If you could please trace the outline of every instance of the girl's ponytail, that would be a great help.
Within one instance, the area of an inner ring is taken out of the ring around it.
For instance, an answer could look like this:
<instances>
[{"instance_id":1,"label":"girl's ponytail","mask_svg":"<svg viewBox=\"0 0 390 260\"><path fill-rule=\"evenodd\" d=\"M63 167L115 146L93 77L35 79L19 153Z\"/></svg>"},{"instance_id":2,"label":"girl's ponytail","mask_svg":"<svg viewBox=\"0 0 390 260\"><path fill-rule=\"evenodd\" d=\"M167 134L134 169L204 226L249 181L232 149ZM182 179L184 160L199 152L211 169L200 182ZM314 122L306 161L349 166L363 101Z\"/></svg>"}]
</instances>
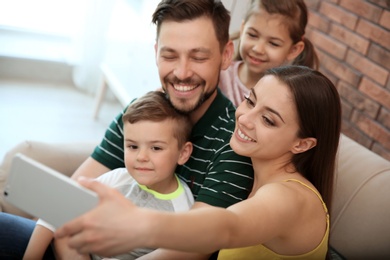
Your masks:
<instances>
[{"instance_id":1,"label":"girl's ponytail","mask_svg":"<svg viewBox=\"0 0 390 260\"><path fill-rule=\"evenodd\" d=\"M296 57L292 64L297 65L306 66L317 70L319 66L319 60L313 45L309 39L305 38L303 38L304 46L305 44L304 49L299 56Z\"/></svg>"}]
</instances>

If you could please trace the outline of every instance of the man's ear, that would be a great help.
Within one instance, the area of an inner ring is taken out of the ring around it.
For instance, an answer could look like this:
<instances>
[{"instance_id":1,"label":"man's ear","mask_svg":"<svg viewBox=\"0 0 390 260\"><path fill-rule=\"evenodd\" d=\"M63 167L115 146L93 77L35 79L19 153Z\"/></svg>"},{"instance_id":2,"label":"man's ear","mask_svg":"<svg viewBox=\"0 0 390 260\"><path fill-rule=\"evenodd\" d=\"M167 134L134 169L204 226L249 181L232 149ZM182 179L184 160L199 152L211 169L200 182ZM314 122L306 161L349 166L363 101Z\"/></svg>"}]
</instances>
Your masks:
<instances>
[{"instance_id":1,"label":"man's ear","mask_svg":"<svg viewBox=\"0 0 390 260\"><path fill-rule=\"evenodd\" d=\"M181 150L177 164L180 165L181 165L185 164L190 157L193 149L193 146L191 142L186 142L183 146Z\"/></svg>"},{"instance_id":2,"label":"man's ear","mask_svg":"<svg viewBox=\"0 0 390 260\"><path fill-rule=\"evenodd\" d=\"M291 61L293 60L301 54L305 47L305 43L303 41L299 41L291 47L289 54L288 54L286 59L287 61Z\"/></svg>"},{"instance_id":3,"label":"man's ear","mask_svg":"<svg viewBox=\"0 0 390 260\"><path fill-rule=\"evenodd\" d=\"M157 41L154 45L155 55L155 60L157 66L157 58L158 46Z\"/></svg>"},{"instance_id":4,"label":"man's ear","mask_svg":"<svg viewBox=\"0 0 390 260\"><path fill-rule=\"evenodd\" d=\"M229 40L225 47L223 52L222 55L222 63L221 70L226 70L230 65L233 57L234 51L234 43L230 40Z\"/></svg>"},{"instance_id":5,"label":"man's ear","mask_svg":"<svg viewBox=\"0 0 390 260\"><path fill-rule=\"evenodd\" d=\"M310 138L312 137L308 138L300 139L292 148L292 152L293 154L297 154L305 152L316 146L317 142L317 139L315 138Z\"/></svg>"}]
</instances>

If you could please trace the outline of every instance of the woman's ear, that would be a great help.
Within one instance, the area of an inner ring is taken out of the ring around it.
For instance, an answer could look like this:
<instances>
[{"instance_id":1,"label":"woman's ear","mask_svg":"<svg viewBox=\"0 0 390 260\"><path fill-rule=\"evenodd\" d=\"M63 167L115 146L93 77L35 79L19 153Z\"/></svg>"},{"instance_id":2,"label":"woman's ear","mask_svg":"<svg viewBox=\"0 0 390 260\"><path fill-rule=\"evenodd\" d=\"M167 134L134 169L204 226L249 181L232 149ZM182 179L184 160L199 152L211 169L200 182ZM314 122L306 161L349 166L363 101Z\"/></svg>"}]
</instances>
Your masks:
<instances>
[{"instance_id":1,"label":"woman's ear","mask_svg":"<svg viewBox=\"0 0 390 260\"><path fill-rule=\"evenodd\" d=\"M317 139L315 138L311 138L311 137L309 138L304 138L299 140L292 148L292 152L293 154L297 154L305 152L316 146L317 142Z\"/></svg>"},{"instance_id":2,"label":"woman's ear","mask_svg":"<svg viewBox=\"0 0 390 260\"><path fill-rule=\"evenodd\" d=\"M286 59L287 61L291 61L293 60L301 54L305 47L305 43L303 41L299 41L291 47L289 54L288 54Z\"/></svg>"},{"instance_id":3,"label":"woman's ear","mask_svg":"<svg viewBox=\"0 0 390 260\"><path fill-rule=\"evenodd\" d=\"M185 164L190 157L193 149L193 146L191 142L186 142L183 146L180 153L177 164L180 165L181 165Z\"/></svg>"}]
</instances>

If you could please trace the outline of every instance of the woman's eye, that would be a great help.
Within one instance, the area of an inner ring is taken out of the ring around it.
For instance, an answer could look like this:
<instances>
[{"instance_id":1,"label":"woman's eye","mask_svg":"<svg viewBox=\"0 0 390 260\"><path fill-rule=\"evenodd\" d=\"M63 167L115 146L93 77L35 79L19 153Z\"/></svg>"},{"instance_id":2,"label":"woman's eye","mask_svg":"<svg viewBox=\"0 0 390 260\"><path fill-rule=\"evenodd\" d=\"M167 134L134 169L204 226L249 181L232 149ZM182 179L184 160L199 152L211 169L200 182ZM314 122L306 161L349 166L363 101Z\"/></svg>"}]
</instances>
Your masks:
<instances>
[{"instance_id":1,"label":"woman's eye","mask_svg":"<svg viewBox=\"0 0 390 260\"><path fill-rule=\"evenodd\" d=\"M245 98L247 104L251 106L254 106L254 102L247 96L243 97Z\"/></svg>"},{"instance_id":2,"label":"woman's eye","mask_svg":"<svg viewBox=\"0 0 390 260\"><path fill-rule=\"evenodd\" d=\"M270 126L275 126L275 123L271 120L265 116L263 116L263 119L266 124Z\"/></svg>"}]
</instances>

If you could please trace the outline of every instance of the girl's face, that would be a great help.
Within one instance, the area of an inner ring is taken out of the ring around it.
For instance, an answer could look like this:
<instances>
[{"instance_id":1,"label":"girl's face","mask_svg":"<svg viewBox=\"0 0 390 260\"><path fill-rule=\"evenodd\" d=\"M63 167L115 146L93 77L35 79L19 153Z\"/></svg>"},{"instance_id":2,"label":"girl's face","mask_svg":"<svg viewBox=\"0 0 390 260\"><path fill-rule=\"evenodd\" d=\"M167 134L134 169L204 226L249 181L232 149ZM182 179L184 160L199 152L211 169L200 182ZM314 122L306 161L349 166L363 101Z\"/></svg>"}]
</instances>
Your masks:
<instances>
[{"instance_id":1,"label":"girl's face","mask_svg":"<svg viewBox=\"0 0 390 260\"><path fill-rule=\"evenodd\" d=\"M241 25L240 36L240 46L239 51L244 63L244 69L248 70L248 72L259 74L263 73L267 69L277 67L295 59L302 51L305 44L301 41L293 45L292 39L290 37L288 29L285 25L285 20L284 16L277 14L270 14L261 9L259 11L251 15L247 22L246 22Z\"/></svg>"},{"instance_id":2,"label":"girl's face","mask_svg":"<svg viewBox=\"0 0 390 260\"><path fill-rule=\"evenodd\" d=\"M295 103L289 88L272 75L268 75L263 77L251 91L250 95L241 103L236 112L236 128L230 142L231 146L236 153L246 156L251 157L252 161L258 159L271 159L282 158L283 162L290 159L301 139L296 136L299 130L298 119Z\"/></svg>"}]
</instances>

